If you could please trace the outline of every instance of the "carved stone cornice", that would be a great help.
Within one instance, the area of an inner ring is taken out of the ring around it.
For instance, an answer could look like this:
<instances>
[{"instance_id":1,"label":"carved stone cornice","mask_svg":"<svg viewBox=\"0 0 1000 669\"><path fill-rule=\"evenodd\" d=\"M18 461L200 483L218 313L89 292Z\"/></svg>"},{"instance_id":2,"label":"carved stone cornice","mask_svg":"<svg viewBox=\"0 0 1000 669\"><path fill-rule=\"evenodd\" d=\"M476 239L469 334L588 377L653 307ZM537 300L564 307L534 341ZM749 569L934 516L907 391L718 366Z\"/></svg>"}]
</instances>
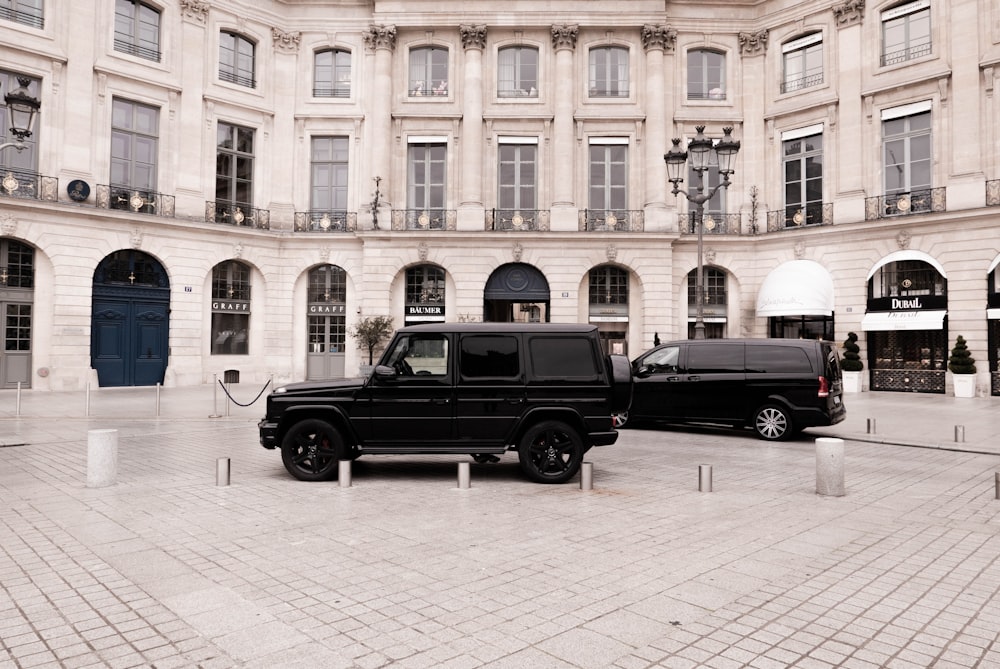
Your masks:
<instances>
[{"instance_id":1,"label":"carved stone cornice","mask_svg":"<svg viewBox=\"0 0 1000 669\"><path fill-rule=\"evenodd\" d=\"M835 18L836 26L843 27L861 23L864 15L865 0L847 0L840 5L837 5L832 8Z\"/></svg>"},{"instance_id":2,"label":"carved stone cornice","mask_svg":"<svg viewBox=\"0 0 1000 669\"><path fill-rule=\"evenodd\" d=\"M743 32L739 33L739 41L742 55L761 55L766 53L769 31L766 29L755 32Z\"/></svg>"},{"instance_id":3,"label":"carved stone cornice","mask_svg":"<svg viewBox=\"0 0 1000 669\"><path fill-rule=\"evenodd\" d=\"M460 34L464 50L468 50L472 49L483 50L486 45L487 29L486 25L466 25L460 25Z\"/></svg>"},{"instance_id":4,"label":"carved stone cornice","mask_svg":"<svg viewBox=\"0 0 1000 669\"><path fill-rule=\"evenodd\" d=\"M677 31L668 26L647 24L643 26L641 37L644 49L647 51L659 49L668 52L673 52L675 48L677 36Z\"/></svg>"},{"instance_id":5,"label":"carved stone cornice","mask_svg":"<svg viewBox=\"0 0 1000 669\"><path fill-rule=\"evenodd\" d=\"M578 36L578 25L552 25L551 30L553 48L556 50L565 49L574 50L575 48Z\"/></svg>"},{"instance_id":6,"label":"carved stone cornice","mask_svg":"<svg viewBox=\"0 0 1000 669\"><path fill-rule=\"evenodd\" d=\"M371 50L384 49L394 51L396 40L396 26L373 25L363 35L364 41L367 48Z\"/></svg>"},{"instance_id":7,"label":"carved stone cornice","mask_svg":"<svg viewBox=\"0 0 1000 669\"><path fill-rule=\"evenodd\" d=\"M209 3L203 0L179 0L183 18L191 22L205 24L207 20L207 15L210 9Z\"/></svg>"},{"instance_id":8,"label":"carved stone cornice","mask_svg":"<svg viewBox=\"0 0 1000 669\"><path fill-rule=\"evenodd\" d=\"M301 32L286 32L280 29L272 27L272 38L275 49L281 52L293 54L298 52L301 36Z\"/></svg>"}]
</instances>

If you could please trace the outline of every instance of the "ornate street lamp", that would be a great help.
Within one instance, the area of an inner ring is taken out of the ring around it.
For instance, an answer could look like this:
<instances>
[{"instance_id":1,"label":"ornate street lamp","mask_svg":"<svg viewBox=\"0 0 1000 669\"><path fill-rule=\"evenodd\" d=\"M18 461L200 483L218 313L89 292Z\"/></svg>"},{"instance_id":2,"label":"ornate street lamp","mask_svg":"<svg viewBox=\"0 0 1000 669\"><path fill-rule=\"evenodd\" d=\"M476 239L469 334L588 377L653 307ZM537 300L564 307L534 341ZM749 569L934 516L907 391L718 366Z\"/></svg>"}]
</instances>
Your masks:
<instances>
[{"instance_id":1,"label":"ornate street lamp","mask_svg":"<svg viewBox=\"0 0 1000 669\"><path fill-rule=\"evenodd\" d=\"M10 126L9 130L15 136L15 141L0 145L0 150L12 147L19 152L26 148L24 141L31 136L34 124L41 105L39 100L29 94L28 89L31 80L26 77L18 77L19 87L4 96L4 100L8 109Z\"/></svg>"},{"instance_id":2,"label":"ornate street lamp","mask_svg":"<svg viewBox=\"0 0 1000 669\"><path fill-rule=\"evenodd\" d=\"M696 316L694 334L695 339L705 339L704 313L703 221L704 204L712 198L720 188L728 188L734 159L740 148L740 142L732 138L733 127L723 127L724 138L716 142L704 135L705 126L696 126L696 137L689 141L687 152L681 148L679 138L672 138L673 147L664 155L669 179L673 186L672 193L676 195L683 193L689 202L695 205L697 226L697 267L695 296L696 302ZM717 158L718 166L722 181L705 192L704 174L710 167L710 158L713 150ZM679 188L679 184L683 182L689 157L691 169L697 174L697 180L693 193Z\"/></svg>"}]
</instances>

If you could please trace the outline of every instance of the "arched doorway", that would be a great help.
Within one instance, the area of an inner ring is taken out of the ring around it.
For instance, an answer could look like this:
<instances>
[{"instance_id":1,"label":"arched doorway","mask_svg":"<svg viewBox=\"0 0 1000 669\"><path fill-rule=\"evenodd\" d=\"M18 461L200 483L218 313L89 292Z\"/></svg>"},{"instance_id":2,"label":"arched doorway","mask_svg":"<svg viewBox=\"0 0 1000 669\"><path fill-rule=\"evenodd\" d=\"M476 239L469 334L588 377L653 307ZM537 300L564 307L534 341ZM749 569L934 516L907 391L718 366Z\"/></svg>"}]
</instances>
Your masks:
<instances>
[{"instance_id":1,"label":"arched doorway","mask_svg":"<svg viewBox=\"0 0 1000 669\"><path fill-rule=\"evenodd\" d=\"M329 264L316 267L309 271L308 280L308 334L308 342L306 380L323 380L344 377L345 358L346 273L341 267Z\"/></svg>"},{"instance_id":2,"label":"arched doorway","mask_svg":"<svg viewBox=\"0 0 1000 669\"><path fill-rule=\"evenodd\" d=\"M497 268L488 279L484 292L484 300L483 321L488 322L549 322L549 310L550 294L547 280L537 268L523 263L510 263Z\"/></svg>"},{"instance_id":3,"label":"arched doorway","mask_svg":"<svg viewBox=\"0 0 1000 669\"><path fill-rule=\"evenodd\" d=\"M162 383L167 365L169 320L169 281L161 264L150 255L137 250L119 250L105 257L95 270L93 282L91 365L97 372L100 386L141 386Z\"/></svg>"}]
</instances>

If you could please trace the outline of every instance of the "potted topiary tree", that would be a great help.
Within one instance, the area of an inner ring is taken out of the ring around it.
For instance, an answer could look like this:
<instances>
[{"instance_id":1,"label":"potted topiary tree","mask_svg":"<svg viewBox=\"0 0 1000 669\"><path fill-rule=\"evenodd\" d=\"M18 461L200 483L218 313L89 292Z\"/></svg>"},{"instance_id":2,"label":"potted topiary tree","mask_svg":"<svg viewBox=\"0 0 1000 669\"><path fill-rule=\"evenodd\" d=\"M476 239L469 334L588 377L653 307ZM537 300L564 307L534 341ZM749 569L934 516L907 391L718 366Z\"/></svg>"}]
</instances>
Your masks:
<instances>
[{"instance_id":1,"label":"potted topiary tree","mask_svg":"<svg viewBox=\"0 0 1000 669\"><path fill-rule=\"evenodd\" d=\"M976 375L975 359L971 357L966 341L963 336L959 335L949 357L948 368L953 374L954 390L955 397L971 398L975 396Z\"/></svg>"},{"instance_id":2,"label":"potted topiary tree","mask_svg":"<svg viewBox=\"0 0 1000 669\"><path fill-rule=\"evenodd\" d=\"M855 332L849 332L848 336L843 345L844 353L840 361L840 366L842 371L844 392L851 393L857 393L862 392L863 384L863 363L860 356L860 348L857 343L858 337Z\"/></svg>"},{"instance_id":3,"label":"potted topiary tree","mask_svg":"<svg viewBox=\"0 0 1000 669\"><path fill-rule=\"evenodd\" d=\"M389 316L372 316L363 318L349 329L349 333L357 342L360 348L367 350L368 354L368 362L359 366L359 376L366 376L370 374L373 366L374 352L394 333L393 318Z\"/></svg>"}]
</instances>

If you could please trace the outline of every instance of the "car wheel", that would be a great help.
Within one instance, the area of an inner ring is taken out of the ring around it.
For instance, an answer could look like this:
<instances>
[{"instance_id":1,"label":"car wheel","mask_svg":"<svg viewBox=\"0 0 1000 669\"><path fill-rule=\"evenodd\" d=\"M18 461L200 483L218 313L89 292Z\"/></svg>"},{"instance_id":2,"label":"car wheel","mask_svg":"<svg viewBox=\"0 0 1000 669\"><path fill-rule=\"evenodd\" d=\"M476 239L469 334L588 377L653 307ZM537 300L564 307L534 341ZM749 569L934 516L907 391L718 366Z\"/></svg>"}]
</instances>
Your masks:
<instances>
[{"instance_id":1,"label":"car wheel","mask_svg":"<svg viewBox=\"0 0 1000 669\"><path fill-rule=\"evenodd\" d=\"M579 471L582 461L584 450L581 438L575 429L560 421L551 420L541 422L529 429L524 435L519 445L519 459L522 470L533 481L541 483L563 483L571 479Z\"/></svg>"},{"instance_id":2,"label":"car wheel","mask_svg":"<svg viewBox=\"0 0 1000 669\"><path fill-rule=\"evenodd\" d=\"M625 427L628 421L629 416L628 411L623 411L612 414L613 426L618 429Z\"/></svg>"},{"instance_id":3,"label":"car wheel","mask_svg":"<svg viewBox=\"0 0 1000 669\"><path fill-rule=\"evenodd\" d=\"M304 481L323 481L335 478L338 470L338 461L344 450L343 441L338 431L327 422L317 419L308 419L296 423L286 434L283 440L281 450L283 463L288 472L297 479Z\"/></svg>"},{"instance_id":4,"label":"car wheel","mask_svg":"<svg viewBox=\"0 0 1000 669\"><path fill-rule=\"evenodd\" d=\"M753 420L753 427L758 436L765 440L772 441L785 440L792 436L795 432L789 412L784 407L772 404L763 406L756 411Z\"/></svg>"}]
</instances>

